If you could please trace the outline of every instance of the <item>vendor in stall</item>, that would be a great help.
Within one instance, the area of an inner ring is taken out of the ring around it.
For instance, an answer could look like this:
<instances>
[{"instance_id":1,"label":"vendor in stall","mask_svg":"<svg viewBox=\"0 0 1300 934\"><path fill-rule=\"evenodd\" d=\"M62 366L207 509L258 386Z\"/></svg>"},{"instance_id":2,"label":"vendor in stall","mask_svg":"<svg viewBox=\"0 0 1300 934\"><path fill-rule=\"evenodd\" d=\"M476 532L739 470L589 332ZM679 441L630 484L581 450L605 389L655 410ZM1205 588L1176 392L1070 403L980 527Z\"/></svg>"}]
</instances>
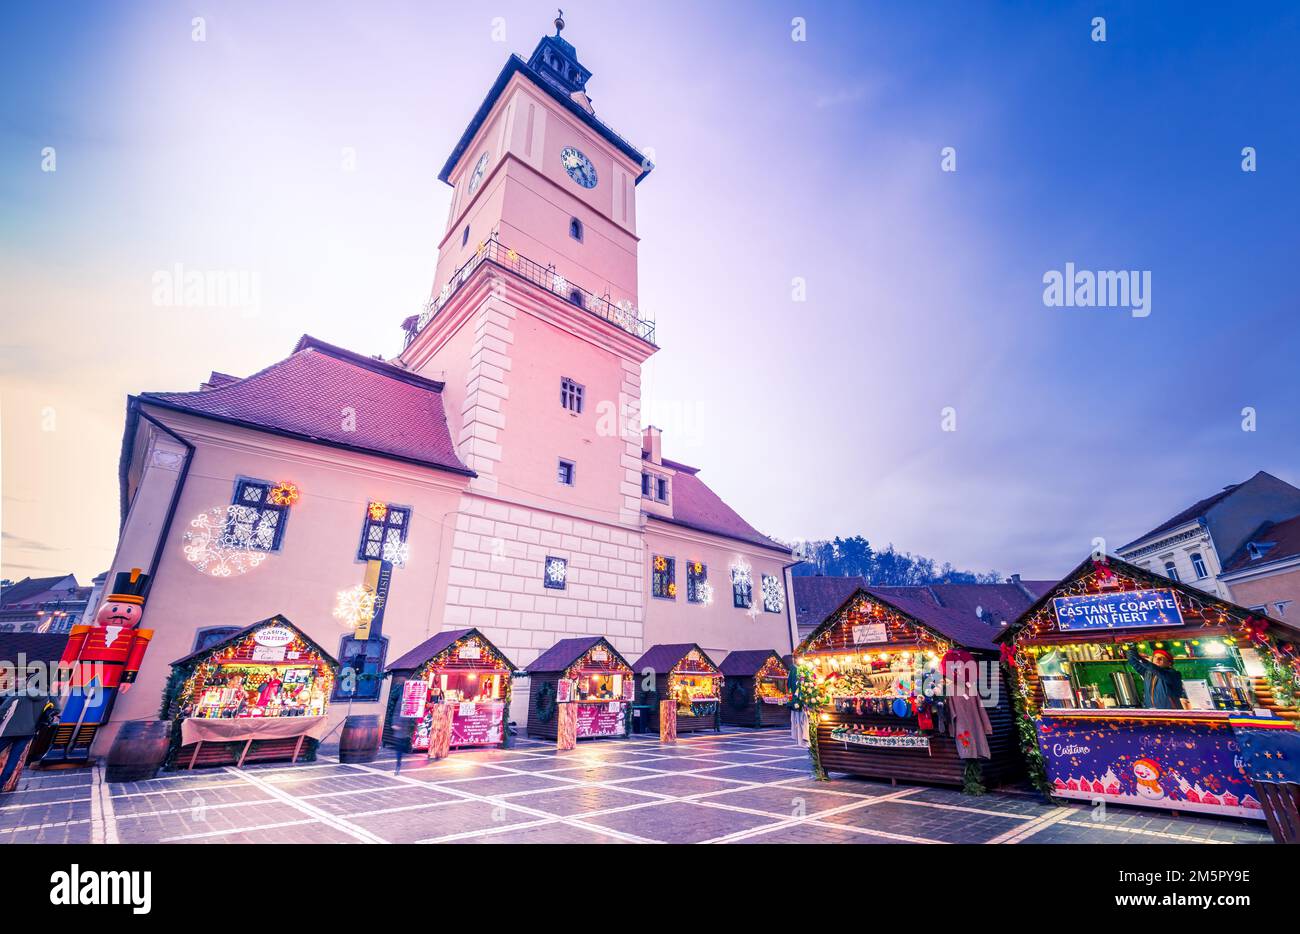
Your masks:
<instances>
[{"instance_id":1,"label":"vendor in stall","mask_svg":"<svg viewBox=\"0 0 1300 934\"><path fill-rule=\"evenodd\" d=\"M1265 728L1288 729L1300 715L1289 702L1291 680L1300 670L1296 665L1300 630L1113 557L1101 556L1086 559L994 638L1003 645L1003 660L1013 679L1018 718L1034 727L1020 734L1031 780L1043 792L1063 798L1263 820L1260 796L1241 769L1241 731Z\"/></svg>"},{"instance_id":2,"label":"vendor in stall","mask_svg":"<svg viewBox=\"0 0 1300 934\"><path fill-rule=\"evenodd\" d=\"M1147 706L1156 709L1191 709L1183 685L1183 677L1174 667L1172 654L1163 648L1157 648L1152 654L1152 660L1144 659L1138 652L1136 646L1130 645L1127 652L1127 661L1144 679Z\"/></svg>"}]
</instances>

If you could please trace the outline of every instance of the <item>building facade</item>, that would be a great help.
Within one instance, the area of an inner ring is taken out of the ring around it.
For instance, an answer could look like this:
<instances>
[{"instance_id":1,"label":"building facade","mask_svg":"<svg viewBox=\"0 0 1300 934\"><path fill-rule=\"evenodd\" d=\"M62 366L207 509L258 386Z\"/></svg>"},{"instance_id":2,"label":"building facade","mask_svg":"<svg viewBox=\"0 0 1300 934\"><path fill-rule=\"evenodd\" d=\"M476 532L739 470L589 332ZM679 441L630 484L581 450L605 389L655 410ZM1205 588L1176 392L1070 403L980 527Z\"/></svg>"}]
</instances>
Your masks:
<instances>
[{"instance_id":1,"label":"building facade","mask_svg":"<svg viewBox=\"0 0 1300 934\"><path fill-rule=\"evenodd\" d=\"M1123 560L1225 599L1231 599L1230 587L1219 579L1227 559L1246 543L1247 538L1265 522L1278 522L1300 514L1300 489L1261 470L1246 481L1228 486L1182 511L1116 551Z\"/></svg>"},{"instance_id":2,"label":"building facade","mask_svg":"<svg viewBox=\"0 0 1300 934\"><path fill-rule=\"evenodd\" d=\"M584 90L590 73L560 34L543 38L527 62L512 55L450 155L439 177L454 189L429 303L405 323L406 347L389 363L304 336L291 356L245 379L216 373L196 392L144 393L129 402L121 477L124 526L110 575L138 566L152 574L143 623L156 631L137 683L114 708L114 722L155 716L171 662L258 620L281 614L361 675L358 688L331 708L331 718L384 710L383 664L442 630L474 626L522 667L563 637L601 634L630 658L656 643L692 641L712 652L794 646L786 589L791 550L758 532L704 484L695 468L663 458L661 433L640 425L641 366L658 348L653 324L637 307L636 187L653 166L596 117ZM106 751L115 733L111 723L96 739L95 753Z\"/></svg>"},{"instance_id":3,"label":"building facade","mask_svg":"<svg viewBox=\"0 0 1300 934\"><path fill-rule=\"evenodd\" d=\"M39 633L66 633L83 617L92 594L92 588L80 586L73 574L43 578L28 578L9 584L0 594L0 632Z\"/></svg>"}]
</instances>

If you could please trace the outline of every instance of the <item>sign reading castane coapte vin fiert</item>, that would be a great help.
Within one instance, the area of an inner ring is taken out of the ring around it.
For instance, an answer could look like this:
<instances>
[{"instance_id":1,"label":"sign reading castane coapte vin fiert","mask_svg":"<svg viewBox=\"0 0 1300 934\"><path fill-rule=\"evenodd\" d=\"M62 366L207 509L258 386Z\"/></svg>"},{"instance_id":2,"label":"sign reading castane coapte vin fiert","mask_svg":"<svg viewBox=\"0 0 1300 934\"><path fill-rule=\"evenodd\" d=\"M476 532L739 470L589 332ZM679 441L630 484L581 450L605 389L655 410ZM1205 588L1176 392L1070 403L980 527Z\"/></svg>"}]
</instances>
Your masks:
<instances>
[{"instance_id":1,"label":"sign reading castane coapte vin fiert","mask_svg":"<svg viewBox=\"0 0 1300 934\"><path fill-rule=\"evenodd\" d=\"M1112 629L1157 628L1183 625L1184 621L1173 590L1161 589L1056 597L1053 602L1059 629L1063 631L1088 631Z\"/></svg>"}]
</instances>

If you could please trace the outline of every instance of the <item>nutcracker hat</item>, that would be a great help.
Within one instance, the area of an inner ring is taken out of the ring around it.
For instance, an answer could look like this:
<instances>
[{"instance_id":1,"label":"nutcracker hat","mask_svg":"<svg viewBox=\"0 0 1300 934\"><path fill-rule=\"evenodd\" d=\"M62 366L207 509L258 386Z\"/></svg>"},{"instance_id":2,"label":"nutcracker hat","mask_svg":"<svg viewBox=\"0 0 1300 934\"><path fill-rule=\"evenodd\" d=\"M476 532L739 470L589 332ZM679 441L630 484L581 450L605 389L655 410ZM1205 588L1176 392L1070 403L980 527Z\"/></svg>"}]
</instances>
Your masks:
<instances>
[{"instance_id":1,"label":"nutcracker hat","mask_svg":"<svg viewBox=\"0 0 1300 934\"><path fill-rule=\"evenodd\" d=\"M108 601L143 605L145 591L150 575L144 574L140 568L134 568L127 572L119 572L115 577L114 584L111 592L104 598Z\"/></svg>"}]
</instances>

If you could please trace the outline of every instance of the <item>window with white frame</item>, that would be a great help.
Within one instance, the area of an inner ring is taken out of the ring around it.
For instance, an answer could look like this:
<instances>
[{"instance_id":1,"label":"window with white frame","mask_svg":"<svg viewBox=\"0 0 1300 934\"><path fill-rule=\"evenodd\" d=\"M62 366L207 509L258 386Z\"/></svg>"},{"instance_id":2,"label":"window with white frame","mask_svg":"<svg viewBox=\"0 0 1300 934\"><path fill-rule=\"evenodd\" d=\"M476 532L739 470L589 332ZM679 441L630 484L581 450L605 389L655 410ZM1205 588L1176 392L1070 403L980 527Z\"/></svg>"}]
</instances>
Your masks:
<instances>
[{"instance_id":1,"label":"window with white frame","mask_svg":"<svg viewBox=\"0 0 1300 934\"><path fill-rule=\"evenodd\" d=\"M707 582L708 570L706 565L698 561L689 561L687 565L687 603L702 604L709 602L709 588Z\"/></svg>"},{"instance_id":2,"label":"window with white frame","mask_svg":"<svg viewBox=\"0 0 1300 934\"><path fill-rule=\"evenodd\" d=\"M1167 560L1164 565L1166 578L1179 583L1180 579L1176 566L1172 560Z\"/></svg>"},{"instance_id":3,"label":"window with white frame","mask_svg":"<svg viewBox=\"0 0 1300 934\"><path fill-rule=\"evenodd\" d=\"M731 569L733 588L733 606L737 608L748 609L752 608L753 600L752 573L748 566L736 566Z\"/></svg>"},{"instance_id":4,"label":"window with white frame","mask_svg":"<svg viewBox=\"0 0 1300 934\"><path fill-rule=\"evenodd\" d=\"M652 557L652 573L651 577L652 589L652 596L664 599L675 599L677 594L675 579L675 558L657 555Z\"/></svg>"},{"instance_id":5,"label":"window with white frame","mask_svg":"<svg viewBox=\"0 0 1300 934\"><path fill-rule=\"evenodd\" d=\"M784 605L784 593L780 578L770 575L761 575L761 587L764 612L777 613L782 612Z\"/></svg>"},{"instance_id":6,"label":"window with white frame","mask_svg":"<svg viewBox=\"0 0 1300 934\"><path fill-rule=\"evenodd\" d=\"M558 460L557 475L557 480L560 484L568 486L573 486L575 482L575 473L576 469L573 462L562 459Z\"/></svg>"},{"instance_id":7,"label":"window with white frame","mask_svg":"<svg viewBox=\"0 0 1300 934\"><path fill-rule=\"evenodd\" d=\"M1190 558L1195 575L1198 580L1204 579L1209 576L1207 567L1205 561L1200 553L1191 553Z\"/></svg>"}]
</instances>

